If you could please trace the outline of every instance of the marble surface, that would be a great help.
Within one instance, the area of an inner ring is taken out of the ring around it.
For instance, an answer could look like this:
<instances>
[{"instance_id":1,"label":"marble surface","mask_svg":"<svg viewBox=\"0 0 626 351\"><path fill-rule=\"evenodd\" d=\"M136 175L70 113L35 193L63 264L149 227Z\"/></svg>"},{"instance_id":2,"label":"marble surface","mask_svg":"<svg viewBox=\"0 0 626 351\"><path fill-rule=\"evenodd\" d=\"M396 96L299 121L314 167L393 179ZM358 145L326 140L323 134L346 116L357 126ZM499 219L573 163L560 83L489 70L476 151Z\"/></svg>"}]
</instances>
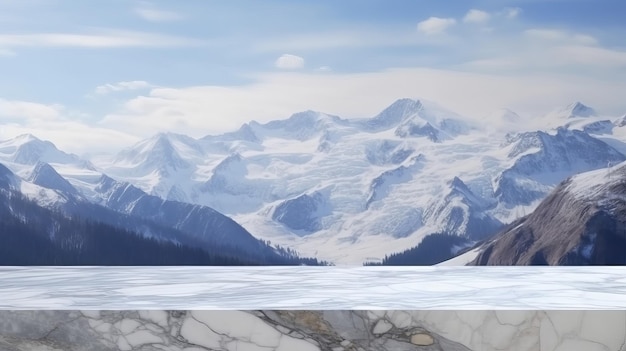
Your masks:
<instances>
[{"instance_id":1,"label":"marble surface","mask_svg":"<svg viewBox=\"0 0 626 351\"><path fill-rule=\"evenodd\" d=\"M528 310L583 309L626 309L626 267L291 267L0 267L0 309L101 309L108 310L165 309L227 309L240 310L263 309L406 309L467 310L524 309Z\"/></svg>"},{"instance_id":2,"label":"marble surface","mask_svg":"<svg viewBox=\"0 0 626 351\"><path fill-rule=\"evenodd\" d=\"M213 350L238 351L503 351L626 351L626 311L383 311L316 311L308 310L202 311L154 310L132 311L0 311L0 351L154 351L200 351Z\"/></svg>"}]
</instances>

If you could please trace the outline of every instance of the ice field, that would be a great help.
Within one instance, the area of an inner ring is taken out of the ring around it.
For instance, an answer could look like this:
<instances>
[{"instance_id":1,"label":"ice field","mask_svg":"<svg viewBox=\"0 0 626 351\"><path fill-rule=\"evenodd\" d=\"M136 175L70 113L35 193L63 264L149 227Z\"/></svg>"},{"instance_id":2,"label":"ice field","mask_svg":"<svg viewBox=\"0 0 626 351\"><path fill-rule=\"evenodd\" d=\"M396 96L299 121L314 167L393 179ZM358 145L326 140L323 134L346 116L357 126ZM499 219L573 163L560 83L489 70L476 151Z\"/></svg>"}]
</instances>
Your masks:
<instances>
[{"instance_id":1,"label":"ice field","mask_svg":"<svg viewBox=\"0 0 626 351\"><path fill-rule=\"evenodd\" d=\"M626 267L346 267L300 267L0 267L0 309L110 309L121 310L144 309L347 309L446 309L451 310L506 309L545 310L562 309L626 309Z\"/></svg>"}]
</instances>

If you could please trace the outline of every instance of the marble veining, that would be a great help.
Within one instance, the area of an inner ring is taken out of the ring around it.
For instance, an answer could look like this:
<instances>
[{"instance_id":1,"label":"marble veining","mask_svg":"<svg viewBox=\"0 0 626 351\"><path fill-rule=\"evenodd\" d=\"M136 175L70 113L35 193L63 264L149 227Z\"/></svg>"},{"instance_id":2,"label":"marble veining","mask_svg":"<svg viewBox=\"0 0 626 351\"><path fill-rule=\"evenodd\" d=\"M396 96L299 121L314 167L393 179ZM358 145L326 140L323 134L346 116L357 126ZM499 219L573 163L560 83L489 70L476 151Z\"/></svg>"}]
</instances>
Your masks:
<instances>
[{"instance_id":1,"label":"marble veining","mask_svg":"<svg viewBox=\"0 0 626 351\"><path fill-rule=\"evenodd\" d=\"M513 311L509 310L487 311L413 311L391 310L352 311L282 310L218 311L142 310L138 311L7 311L0 311L0 351L151 351L155 350L172 351L404 351L626 351L626 311Z\"/></svg>"},{"instance_id":2,"label":"marble veining","mask_svg":"<svg viewBox=\"0 0 626 351\"><path fill-rule=\"evenodd\" d=\"M263 309L406 309L433 310L520 309L531 310L626 309L626 267L590 267L0 267L0 309L104 309L125 310L158 309L186 310L193 309L227 309L240 310Z\"/></svg>"}]
</instances>

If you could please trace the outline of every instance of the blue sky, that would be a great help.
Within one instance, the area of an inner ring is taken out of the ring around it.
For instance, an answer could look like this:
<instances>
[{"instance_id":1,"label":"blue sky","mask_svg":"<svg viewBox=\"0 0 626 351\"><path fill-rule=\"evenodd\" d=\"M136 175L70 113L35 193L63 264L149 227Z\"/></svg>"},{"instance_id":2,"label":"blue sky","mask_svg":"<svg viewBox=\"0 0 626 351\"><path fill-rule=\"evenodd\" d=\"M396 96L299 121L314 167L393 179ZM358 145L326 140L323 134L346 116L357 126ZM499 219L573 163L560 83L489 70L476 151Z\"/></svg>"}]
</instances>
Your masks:
<instances>
[{"instance_id":1,"label":"blue sky","mask_svg":"<svg viewBox=\"0 0 626 351\"><path fill-rule=\"evenodd\" d=\"M371 116L400 97L427 98L476 119L504 105L526 115L536 115L578 99L608 114L626 114L626 105L620 92L626 91L626 26L623 21L626 5L622 0L441 0L248 1L19 0L0 0L0 139L10 138L21 132L31 132L76 152L109 148L112 136L123 146L163 130L186 133L196 137L231 130L252 119L263 121L280 118L303 109L314 109L347 117Z\"/></svg>"}]
</instances>

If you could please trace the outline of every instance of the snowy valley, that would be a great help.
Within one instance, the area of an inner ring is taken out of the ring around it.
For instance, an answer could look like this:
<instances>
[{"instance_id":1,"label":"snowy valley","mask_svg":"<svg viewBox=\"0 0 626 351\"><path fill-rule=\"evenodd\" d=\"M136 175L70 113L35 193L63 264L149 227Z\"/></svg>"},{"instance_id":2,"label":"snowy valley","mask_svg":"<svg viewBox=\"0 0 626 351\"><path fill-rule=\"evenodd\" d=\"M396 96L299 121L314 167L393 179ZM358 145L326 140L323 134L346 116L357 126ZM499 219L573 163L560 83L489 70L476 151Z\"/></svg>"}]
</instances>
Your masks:
<instances>
[{"instance_id":1,"label":"snowy valley","mask_svg":"<svg viewBox=\"0 0 626 351\"><path fill-rule=\"evenodd\" d=\"M266 123L250 122L233 132L199 138L165 132L107 155L85 159L59 150L52 143L28 134L0 142L0 161L16 178L6 177L6 184L44 207L80 215L86 203L111 211L103 221L120 221L113 213L139 218L150 223L128 221L129 228L144 235L181 241L160 227L172 228L185 234L189 243L206 242L225 243L252 251L264 245L258 239L292 249L304 256L341 264L360 265L364 262L379 262L386 256L418 245L424 237L434 233L444 233L466 238L466 246L446 248L450 255L492 235L534 210L567 177L590 171L605 172L606 165L616 165L626 160L626 117L605 116L578 102L537 117L521 117L513 111L502 109L489 116L476 120L448 110L433 102L401 98L373 117L349 119L314 111L298 112L286 119Z\"/></svg>"}]
</instances>

